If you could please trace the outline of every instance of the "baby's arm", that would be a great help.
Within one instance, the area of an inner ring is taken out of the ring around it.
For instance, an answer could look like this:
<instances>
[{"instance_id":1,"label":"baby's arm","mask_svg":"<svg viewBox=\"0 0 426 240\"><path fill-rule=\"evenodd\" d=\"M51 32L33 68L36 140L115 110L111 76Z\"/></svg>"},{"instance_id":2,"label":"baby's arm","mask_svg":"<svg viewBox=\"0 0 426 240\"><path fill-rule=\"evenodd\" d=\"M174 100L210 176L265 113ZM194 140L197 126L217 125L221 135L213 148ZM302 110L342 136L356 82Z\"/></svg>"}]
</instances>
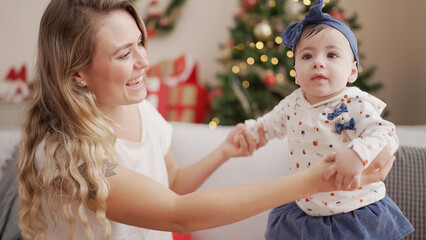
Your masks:
<instances>
[{"instance_id":1,"label":"baby's arm","mask_svg":"<svg viewBox=\"0 0 426 240\"><path fill-rule=\"evenodd\" d=\"M327 158L334 160L334 164L327 168L323 175L327 181L332 175L336 174L335 181L335 185L338 189L347 190L354 190L360 187L360 181L361 177L364 167L360 158L356 152L349 148L346 148L335 153L330 154Z\"/></svg>"},{"instance_id":2,"label":"baby's arm","mask_svg":"<svg viewBox=\"0 0 426 240\"><path fill-rule=\"evenodd\" d=\"M385 147L389 147L391 154L395 153L398 147L399 142L395 132L395 125L392 123L381 118L380 113L370 102L364 101L359 110L360 116L355 120L356 124L356 130L360 133L358 137L353 139L349 145L349 148L337 152L335 156L336 158L335 164L325 171L324 176L327 179L335 173L336 173L336 186L342 189L348 189L353 190L361 186L359 181L363 170L368 167L377 156Z\"/></svg>"},{"instance_id":3,"label":"baby's arm","mask_svg":"<svg viewBox=\"0 0 426 240\"><path fill-rule=\"evenodd\" d=\"M286 134L286 121L284 109L285 99L284 99L269 112L264 115L256 120L252 119L246 120L244 123L248 132L253 136L257 143L259 143L260 136L259 138L258 127L262 127L263 131L262 132L267 141L274 138L283 138Z\"/></svg>"}]
</instances>

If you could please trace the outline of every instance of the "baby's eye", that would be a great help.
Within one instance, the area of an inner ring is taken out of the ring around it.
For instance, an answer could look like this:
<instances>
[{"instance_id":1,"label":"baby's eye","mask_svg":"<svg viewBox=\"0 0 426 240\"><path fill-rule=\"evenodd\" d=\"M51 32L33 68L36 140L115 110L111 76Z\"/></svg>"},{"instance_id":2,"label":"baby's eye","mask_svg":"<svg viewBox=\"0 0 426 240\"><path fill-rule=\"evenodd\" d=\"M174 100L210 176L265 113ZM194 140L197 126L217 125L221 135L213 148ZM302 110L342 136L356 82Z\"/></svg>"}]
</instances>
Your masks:
<instances>
[{"instance_id":1,"label":"baby's eye","mask_svg":"<svg viewBox=\"0 0 426 240\"><path fill-rule=\"evenodd\" d=\"M302 60L303 59L307 60L312 58L312 55L310 54L305 54L302 56Z\"/></svg>"},{"instance_id":2,"label":"baby's eye","mask_svg":"<svg viewBox=\"0 0 426 240\"><path fill-rule=\"evenodd\" d=\"M327 56L329 58L336 58L339 56L337 54L333 53L328 53Z\"/></svg>"}]
</instances>

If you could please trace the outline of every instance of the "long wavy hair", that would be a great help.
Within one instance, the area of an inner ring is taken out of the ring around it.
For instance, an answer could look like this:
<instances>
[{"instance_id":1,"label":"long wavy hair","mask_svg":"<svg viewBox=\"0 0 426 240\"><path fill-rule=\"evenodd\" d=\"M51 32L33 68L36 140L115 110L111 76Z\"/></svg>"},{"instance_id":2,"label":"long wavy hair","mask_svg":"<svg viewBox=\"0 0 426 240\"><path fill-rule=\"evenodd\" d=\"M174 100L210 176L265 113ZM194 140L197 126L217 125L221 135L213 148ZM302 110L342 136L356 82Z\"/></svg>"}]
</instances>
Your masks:
<instances>
[{"instance_id":1,"label":"long wavy hair","mask_svg":"<svg viewBox=\"0 0 426 240\"><path fill-rule=\"evenodd\" d=\"M106 161L117 163L114 150L115 134L105 115L97 108L95 94L86 87L81 87L73 78L74 73L88 69L91 65L92 57L96 48L96 34L99 28L97 19L113 11L120 10L127 11L135 20L144 37L144 44L146 48L146 33L144 24L133 5L127 0L52 0L48 5L41 19L39 33L37 59L34 86L34 95L29 103L23 129L23 138L18 162L19 188L21 203L18 215L18 223L24 239L46 239L48 225L45 213L50 214L56 225L58 214L62 214L71 227L70 239L74 239L76 232L76 221L80 221L86 230L86 239L94 239L94 233L87 217L89 202L96 213L97 220L105 229L104 238L108 239L111 234L111 226L106 217L106 201L109 191L109 185L105 178L103 168ZM42 168L37 165L35 159L36 152L41 150L45 155ZM71 203L77 203L77 212L72 212ZM44 145L44 149L37 148ZM58 207L58 202L63 205Z\"/></svg>"}]
</instances>

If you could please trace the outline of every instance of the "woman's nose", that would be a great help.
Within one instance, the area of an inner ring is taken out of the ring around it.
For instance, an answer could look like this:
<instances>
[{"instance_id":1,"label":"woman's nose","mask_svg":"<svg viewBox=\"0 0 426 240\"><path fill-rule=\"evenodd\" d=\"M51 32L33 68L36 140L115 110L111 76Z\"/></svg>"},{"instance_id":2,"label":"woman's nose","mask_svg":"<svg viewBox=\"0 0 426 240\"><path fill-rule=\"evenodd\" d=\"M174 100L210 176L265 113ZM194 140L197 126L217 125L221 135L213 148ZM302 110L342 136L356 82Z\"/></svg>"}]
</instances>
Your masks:
<instances>
[{"instance_id":1,"label":"woman's nose","mask_svg":"<svg viewBox=\"0 0 426 240\"><path fill-rule=\"evenodd\" d=\"M135 56L135 60L134 67L138 69L142 69L145 68L150 65L149 64L147 53L144 47L140 47L136 52Z\"/></svg>"}]
</instances>

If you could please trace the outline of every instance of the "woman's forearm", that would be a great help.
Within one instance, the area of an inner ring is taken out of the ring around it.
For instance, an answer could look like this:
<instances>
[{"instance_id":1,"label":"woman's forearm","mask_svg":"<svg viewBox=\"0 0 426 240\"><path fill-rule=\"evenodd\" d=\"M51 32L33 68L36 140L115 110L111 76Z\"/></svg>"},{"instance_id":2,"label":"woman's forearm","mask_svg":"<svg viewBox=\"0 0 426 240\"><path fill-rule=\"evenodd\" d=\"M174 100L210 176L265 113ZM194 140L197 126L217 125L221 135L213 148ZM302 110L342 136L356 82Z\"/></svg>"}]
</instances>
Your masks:
<instances>
[{"instance_id":1,"label":"woman's forearm","mask_svg":"<svg viewBox=\"0 0 426 240\"><path fill-rule=\"evenodd\" d=\"M316 192L328 190L333 184L323 181L321 176L326 164L314 168L295 174L258 183L218 189L204 190L180 196L158 183L147 177L124 168L117 167L116 174L108 178L111 187L107 204L107 216L112 220L127 224L146 228L183 233L225 225L253 216L259 213L297 199L309 196Z\"/></svg>"},{"instance_id":2,"label":"woman's forearm","mask_svg":"<svg viewBox=\"0 0 426 240\"><path fill-rule=\"evenodd\" d=\"M179 216L184 216L180 224L181 232L190 232L198 230L216 227L236 222L289 202L312 195L318 191L317 187L311 179L304 173L299 173L258 183L196 192L179 197L176 201L176 207Z\"/></svg>"},{"instance_id":3,"label":"woman's forearm","mask_svg":"<svg viewBox=\"0 0 426 240\"><path fill-rule=\"evenodd\" d=\"M181 195L193 192L204 183L209 176L214 172L225 162L229 159L223 154L219 148L205 157L199 161L191 165L178 169L171 184L170 188L177 193Z\"/></svg>"}]
</instances>

